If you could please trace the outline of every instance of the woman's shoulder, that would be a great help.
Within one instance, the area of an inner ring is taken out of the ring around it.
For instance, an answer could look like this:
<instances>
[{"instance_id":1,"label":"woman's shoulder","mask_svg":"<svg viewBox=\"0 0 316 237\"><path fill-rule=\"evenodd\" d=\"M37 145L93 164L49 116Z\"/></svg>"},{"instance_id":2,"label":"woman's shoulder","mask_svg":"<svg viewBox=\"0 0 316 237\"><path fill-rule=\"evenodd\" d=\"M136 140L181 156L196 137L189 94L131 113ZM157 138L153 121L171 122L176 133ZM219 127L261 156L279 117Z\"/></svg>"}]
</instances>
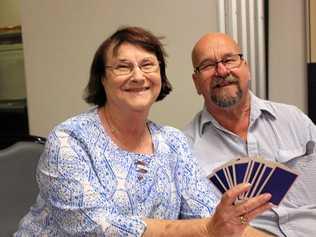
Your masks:
<instances>
[{"instance_id":1,"label":"woman's shoulder","mask_svg":"<svg viewBox=\"0 0 316 237\"><path fill-rule=\"evenodd\" d=\"M159 133L166 138L179 139L181 140L186 137L185 136L183 132L176 128L171 126L165 125L161 125L151 121L149 123L152 131L153 130L155 131L153 132Z\"/></svg>"},{"instance_id":2,"label":"woman's shoulder","mask_svg":"<svg viewBox=\"0 0 316 237\"><path fill-rule=\"evenodd\" d=\"M83 133L91 131L91 129L98 127L99 127L97 108L92 108L87 111L74 116L67 119L56 126L52 129L51 133L59 133L61 132L70 134L74 134Z\"/></svg>"},{"instance_id":3,"label":"woman's shoulder","mask_svg":"<svg viewBox=\"0 0 316 237\"><path fill-rule=\"evenodd\" d=\"M176 128L171 126L166 126L157 124L152 122L150 126L153 133L156 138L160 144L163 144L170 149L177 152L177 153L188 152L190 149L189 144L187 138L184 134L183 132Z\"/></svg>"}]
</instances>

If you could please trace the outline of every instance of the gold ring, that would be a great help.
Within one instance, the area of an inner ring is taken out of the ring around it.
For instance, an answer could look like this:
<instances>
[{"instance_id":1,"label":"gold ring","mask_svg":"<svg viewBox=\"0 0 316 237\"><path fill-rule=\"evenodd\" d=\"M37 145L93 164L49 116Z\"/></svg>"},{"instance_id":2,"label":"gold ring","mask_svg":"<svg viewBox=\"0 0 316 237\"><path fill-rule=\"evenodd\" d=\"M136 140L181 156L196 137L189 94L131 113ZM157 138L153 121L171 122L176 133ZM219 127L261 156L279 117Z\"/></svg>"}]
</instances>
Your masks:
<instances>
[{"instance_id":1,"label":"gold ring","mask_svg":"<svg viewBox=\"0 0 316 237\"><path fill-rule=\"evenodd\" d=\"M243 225L247 224L248 222L247 218L244 216L242 215L238 218L240 218L240 223Z\"/></svg>"}]
</instances>

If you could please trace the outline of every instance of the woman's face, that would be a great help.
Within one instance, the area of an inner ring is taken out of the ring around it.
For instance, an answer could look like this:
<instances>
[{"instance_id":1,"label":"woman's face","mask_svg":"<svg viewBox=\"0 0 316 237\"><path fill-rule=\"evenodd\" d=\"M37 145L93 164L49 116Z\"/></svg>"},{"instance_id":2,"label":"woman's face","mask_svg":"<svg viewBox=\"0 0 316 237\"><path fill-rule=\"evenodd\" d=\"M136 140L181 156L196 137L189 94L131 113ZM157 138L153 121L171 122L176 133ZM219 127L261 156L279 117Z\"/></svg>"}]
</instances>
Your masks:
<instances>
[{"instance_id":1,"label":"woman's face","mask_svg":"<svg viewBox=\"0 0 316 237\"><path fill-rule=\"evenodd\" d=\"M156 101L161 89L161 78L159 64L155 54L149 52L138 46L127 43L123 43L118 49L116 54L113 54L113 46L109 48L106 56L107 60L105 77L102 82L106 93L107 99L106 106L114 106L121 110L128 111L128 110L141 112L146 111L147 113L152 104Z\"/></svg>"}]
</instances>

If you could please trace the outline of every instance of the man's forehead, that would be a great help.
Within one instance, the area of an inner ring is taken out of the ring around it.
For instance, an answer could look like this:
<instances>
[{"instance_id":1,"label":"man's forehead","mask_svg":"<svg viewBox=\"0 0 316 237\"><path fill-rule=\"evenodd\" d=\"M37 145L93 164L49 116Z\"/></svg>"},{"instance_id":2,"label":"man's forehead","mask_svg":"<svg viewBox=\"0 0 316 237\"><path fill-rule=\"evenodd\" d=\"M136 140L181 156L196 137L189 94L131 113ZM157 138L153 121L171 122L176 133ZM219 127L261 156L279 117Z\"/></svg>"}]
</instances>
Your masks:
<instances>
[{"instance_id":1,"label":"man's forehead","mask_svg":"<svg viewBox=\"0 0 316 237\"><path fill-rule=\"evenodd\" d=\"M214 38L216 39L211 38L210 40L207 40L200 45L200 47L198 47L198 52L203 54L204 53L212 53L216 54L221 53L233 52L237 50L237 46L236 45L232 40L228 40L224 38Z\"/></svg>"},{"instance_id":2,"label":"man's forehead","mask_svg":"<svg viewBox=\"0 0 316 237\"><path fill-rule=\"evenodd\" d=\"M225 34L221 33L209 33L204 36L198 41L193 50L192 57L192 61L193 59L194 63L198 63L197 61L203 60L206 57L220 57L234 53L240 53L240 51L239 47L235 41L232 38Z\"/></svg>"}]
</instances>

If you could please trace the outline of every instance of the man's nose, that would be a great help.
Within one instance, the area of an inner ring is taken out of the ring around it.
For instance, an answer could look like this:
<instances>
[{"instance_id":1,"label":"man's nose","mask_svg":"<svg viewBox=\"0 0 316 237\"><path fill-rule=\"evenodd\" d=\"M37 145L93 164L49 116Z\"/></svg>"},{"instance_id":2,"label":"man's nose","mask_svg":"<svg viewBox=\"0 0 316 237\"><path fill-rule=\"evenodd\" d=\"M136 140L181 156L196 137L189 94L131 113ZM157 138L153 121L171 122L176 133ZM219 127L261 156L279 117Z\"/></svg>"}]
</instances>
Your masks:
<instances>
[{"instance_id":1,"label":"man's nose","mask_svg":"<svg viewBox=\"0 0 316 237\"><path fill-rule=\"evenodd\" d=\"M215 74L218 76L224 76L224 77L230 74L230 70L228 69L227 68L222 62L218 62L215 68Z\"/></svg>"}]
</instances>

